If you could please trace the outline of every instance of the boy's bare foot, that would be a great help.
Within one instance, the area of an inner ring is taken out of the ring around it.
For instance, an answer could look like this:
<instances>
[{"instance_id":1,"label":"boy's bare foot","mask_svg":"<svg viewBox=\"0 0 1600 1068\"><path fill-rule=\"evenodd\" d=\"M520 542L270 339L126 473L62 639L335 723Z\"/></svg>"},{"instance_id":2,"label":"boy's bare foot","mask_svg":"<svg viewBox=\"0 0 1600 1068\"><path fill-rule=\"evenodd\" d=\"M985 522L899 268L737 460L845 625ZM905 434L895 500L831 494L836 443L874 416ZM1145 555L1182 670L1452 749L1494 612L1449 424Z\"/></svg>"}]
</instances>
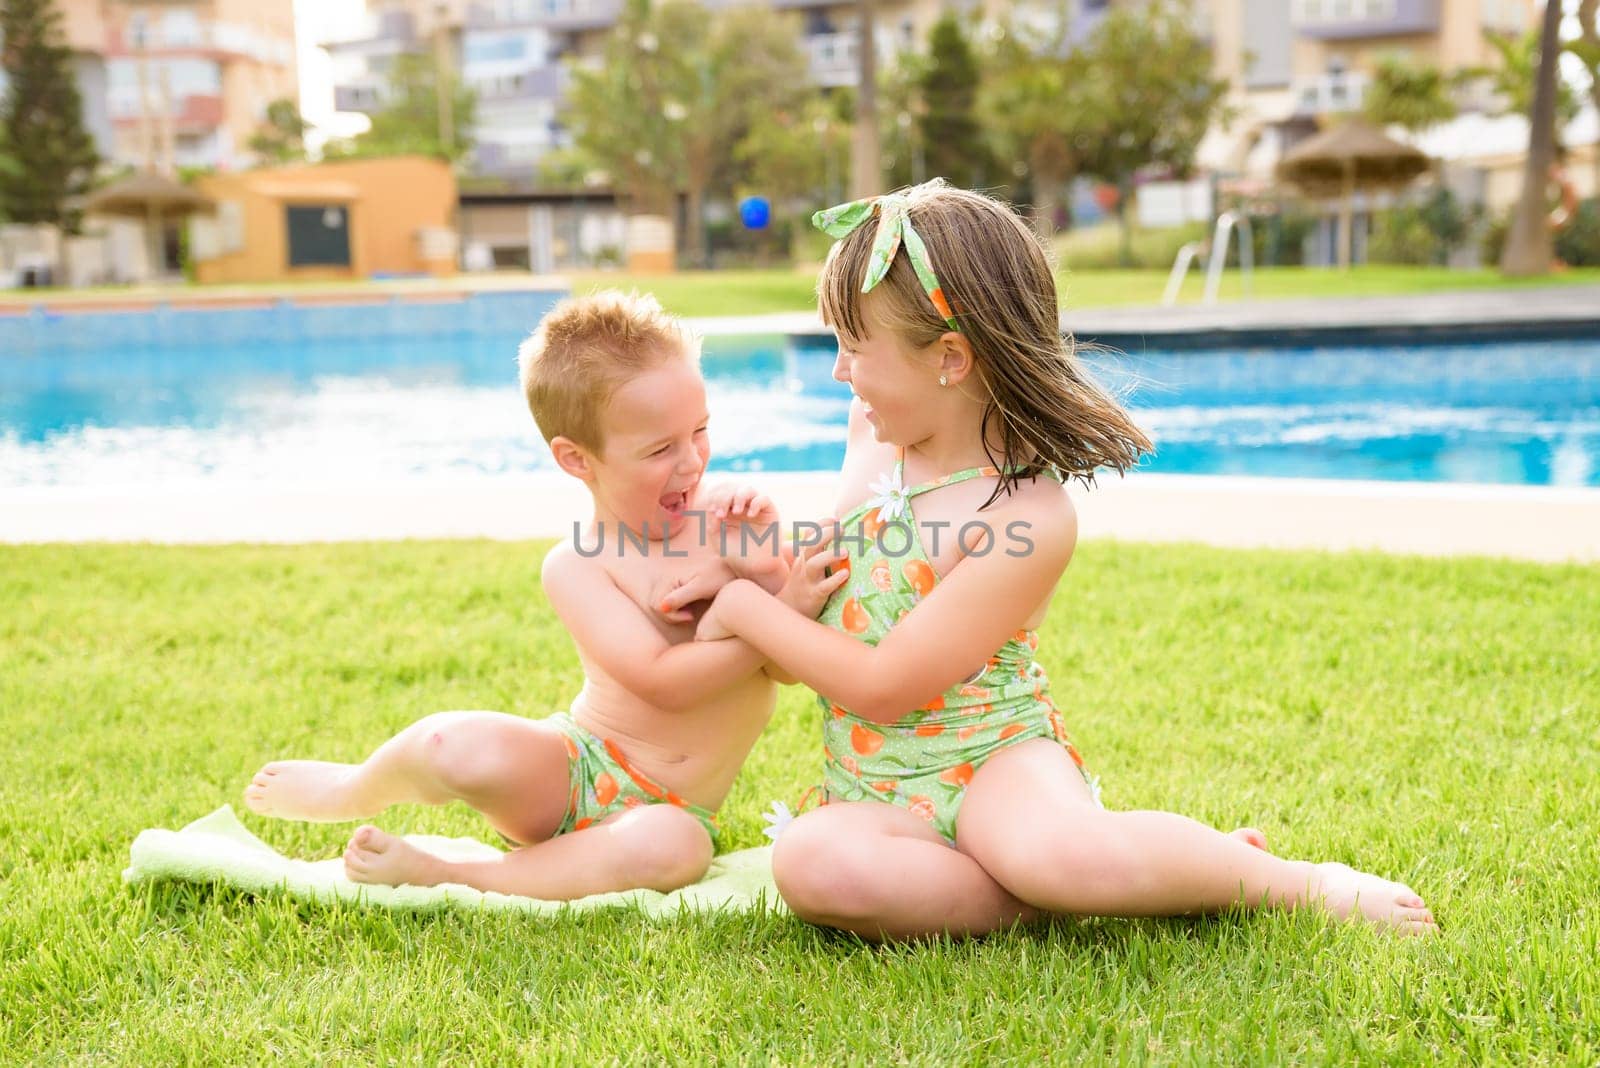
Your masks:
<instances>
[{"instance_id":1,"label":"boy's bare foot","mask_svg":"<svg viewBox=\"0 0 1600 1068\"><path fill-rule=\"evenodd\" d=\"M1421 898L1407 886L1356 870L1342 863L1324 863L1313 866L1314 877L1309 896L1339 919L1363 919L1393 928L1400 934L1415 935L1438 933L1437 924Z\"/></svg>"},{"instance_id":2,"label":"boy's bare foot","mask_svg":"<svg viewBox=\"0 0 1600 1068\"><path fill-rule=\"evenodd\" d=\"M1230 836L1263 851L1269 851L1267 840L1263 832L1256 828L1250 827L1243 827L1230 832Z\"/></svg>"},{"instance_id":3,"label":"boy's bare foot","mask_svg":"<svg viewBox=\"0 0 1600 1068\"><path fill-rule=\"evenodd\" d=\"M374 814L361 810L354 806L350 784L356 765L309 760L289 760L269 763L256 773L244 793L245 804L254 812L279 818L321 822L335 822L357 819Z\"/></svg>"},{"instance_id":4,"label":"boy's bare foot","mask_svg":"<svg viewBox=\"0 0 1600 1068\"><path fill-rule=\"evenodd\" d=\"M432 886L444 880L439 875L439 859L372 825L364 825L354 833L343 855L346 874L352 881L371 884Z\"/></svg>"}]
</instances>

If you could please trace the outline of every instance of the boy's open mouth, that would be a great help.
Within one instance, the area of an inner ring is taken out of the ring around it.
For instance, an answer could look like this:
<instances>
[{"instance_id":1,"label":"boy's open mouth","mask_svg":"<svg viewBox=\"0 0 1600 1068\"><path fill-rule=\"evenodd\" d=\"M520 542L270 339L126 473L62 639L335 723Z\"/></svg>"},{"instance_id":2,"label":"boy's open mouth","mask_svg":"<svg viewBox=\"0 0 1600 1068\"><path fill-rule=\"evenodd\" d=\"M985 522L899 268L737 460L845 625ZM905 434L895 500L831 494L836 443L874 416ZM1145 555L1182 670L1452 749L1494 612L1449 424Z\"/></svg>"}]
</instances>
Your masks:
<instances>
[{"instance_id":1,"label":"boy's open mouth","mask_svg":"<svg viewBox=\"0 0 1600 1068\"><path fill-rule=\"evenodd\" d=\"M675 518L681 516L686 509L691 488L668 494L660 498L659 503L661 508L669 515Z\"/></svg>"}]
</instances>

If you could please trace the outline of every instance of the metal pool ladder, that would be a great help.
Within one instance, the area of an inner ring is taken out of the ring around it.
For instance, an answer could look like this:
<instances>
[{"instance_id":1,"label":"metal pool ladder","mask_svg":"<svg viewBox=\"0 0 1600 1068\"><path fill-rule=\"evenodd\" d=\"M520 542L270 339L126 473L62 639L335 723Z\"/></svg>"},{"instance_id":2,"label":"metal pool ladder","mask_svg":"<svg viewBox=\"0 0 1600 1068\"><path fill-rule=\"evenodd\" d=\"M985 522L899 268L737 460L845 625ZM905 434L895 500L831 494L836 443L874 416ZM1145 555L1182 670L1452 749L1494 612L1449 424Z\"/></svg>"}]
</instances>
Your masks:
<instances>
[{"instance_id":1,"label":"metal pool ladder","mask_svg":"<svg viewBox=\"0 0 1600 1068\"><path fill-rule=\"evenodd\" d=\"M1207 253L1206 280L1202 303L1207 305L1216 304L1223 270L1227 257L1228 242L1235 230L1239 230L1239 253L1244 295L1248 298L1252 292L1253 254L1253 238L1249 217L1231 212L1224 212L1218 217L1213 237L1208 250L1202 242L1189 242L1181 247L1176 257L1163 294L1162 304L1169 306L1175 304L1188 270L1197 256L1203 251Z\"/></svg>"}]
</instances>

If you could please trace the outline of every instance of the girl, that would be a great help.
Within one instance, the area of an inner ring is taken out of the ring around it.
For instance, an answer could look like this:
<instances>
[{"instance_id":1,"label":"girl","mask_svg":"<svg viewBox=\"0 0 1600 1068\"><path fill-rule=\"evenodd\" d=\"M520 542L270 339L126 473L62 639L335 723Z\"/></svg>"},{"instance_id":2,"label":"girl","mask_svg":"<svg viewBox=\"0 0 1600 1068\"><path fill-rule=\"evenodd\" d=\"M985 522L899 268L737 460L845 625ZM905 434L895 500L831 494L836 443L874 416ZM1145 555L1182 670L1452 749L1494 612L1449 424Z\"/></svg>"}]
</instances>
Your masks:
<instances>
[{"instance_id":1,"label":"girl","mask_svg":"<svg viewBox=\"0 0 1600 1068\"><path fill-rule=\"evenodd\" d=\"M740 637L818 692L824 730L825 804L785 828L773 853L777 886L797 915L875 939L977 934L1044 914L1158 916L1217 911L1239 903L1255 908L1319 907L1339 918L1363 918L1409 934L1437 930L1422 900L1405 886L1339 865L1288 861L1268 853L1258 831L1227 835L1177 814L1103 809L1034 656L1039 625L1075 546L1076 520L1063 478L1091 481L1098 466L1126 471L1151 444L1116 402L1087 378L1060 334L1054 277L1036 238L1011 211L992 199L937 183L820 212L815 223L836 239L819 281L820 313L840 338L834 375L854 392L838 529L851 573L815 622L779 605L759 585L741 580L723 587L700 623L699 638Z\"/></svg>"}]
</instances>

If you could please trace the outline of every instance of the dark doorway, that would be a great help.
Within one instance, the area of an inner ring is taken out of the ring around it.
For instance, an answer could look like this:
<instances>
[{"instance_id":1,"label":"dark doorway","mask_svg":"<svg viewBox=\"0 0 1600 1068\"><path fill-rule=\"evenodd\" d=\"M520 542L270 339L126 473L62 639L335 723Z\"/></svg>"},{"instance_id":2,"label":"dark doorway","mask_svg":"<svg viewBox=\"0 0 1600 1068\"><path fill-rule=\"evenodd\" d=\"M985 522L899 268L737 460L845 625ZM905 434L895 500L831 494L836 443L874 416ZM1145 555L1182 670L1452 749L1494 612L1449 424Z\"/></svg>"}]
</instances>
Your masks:
<instances>
[{"instance_id":1,"label":"dark doorway","mask_svg":"<svg viewBox=\"0 0 1600 1068\"><path fill-rule=\"evenodd\" d=\"M289 253L289 266L350 266L349 211L344 205L295 205L286 207Z\"/></svg>"}]
</instances>

